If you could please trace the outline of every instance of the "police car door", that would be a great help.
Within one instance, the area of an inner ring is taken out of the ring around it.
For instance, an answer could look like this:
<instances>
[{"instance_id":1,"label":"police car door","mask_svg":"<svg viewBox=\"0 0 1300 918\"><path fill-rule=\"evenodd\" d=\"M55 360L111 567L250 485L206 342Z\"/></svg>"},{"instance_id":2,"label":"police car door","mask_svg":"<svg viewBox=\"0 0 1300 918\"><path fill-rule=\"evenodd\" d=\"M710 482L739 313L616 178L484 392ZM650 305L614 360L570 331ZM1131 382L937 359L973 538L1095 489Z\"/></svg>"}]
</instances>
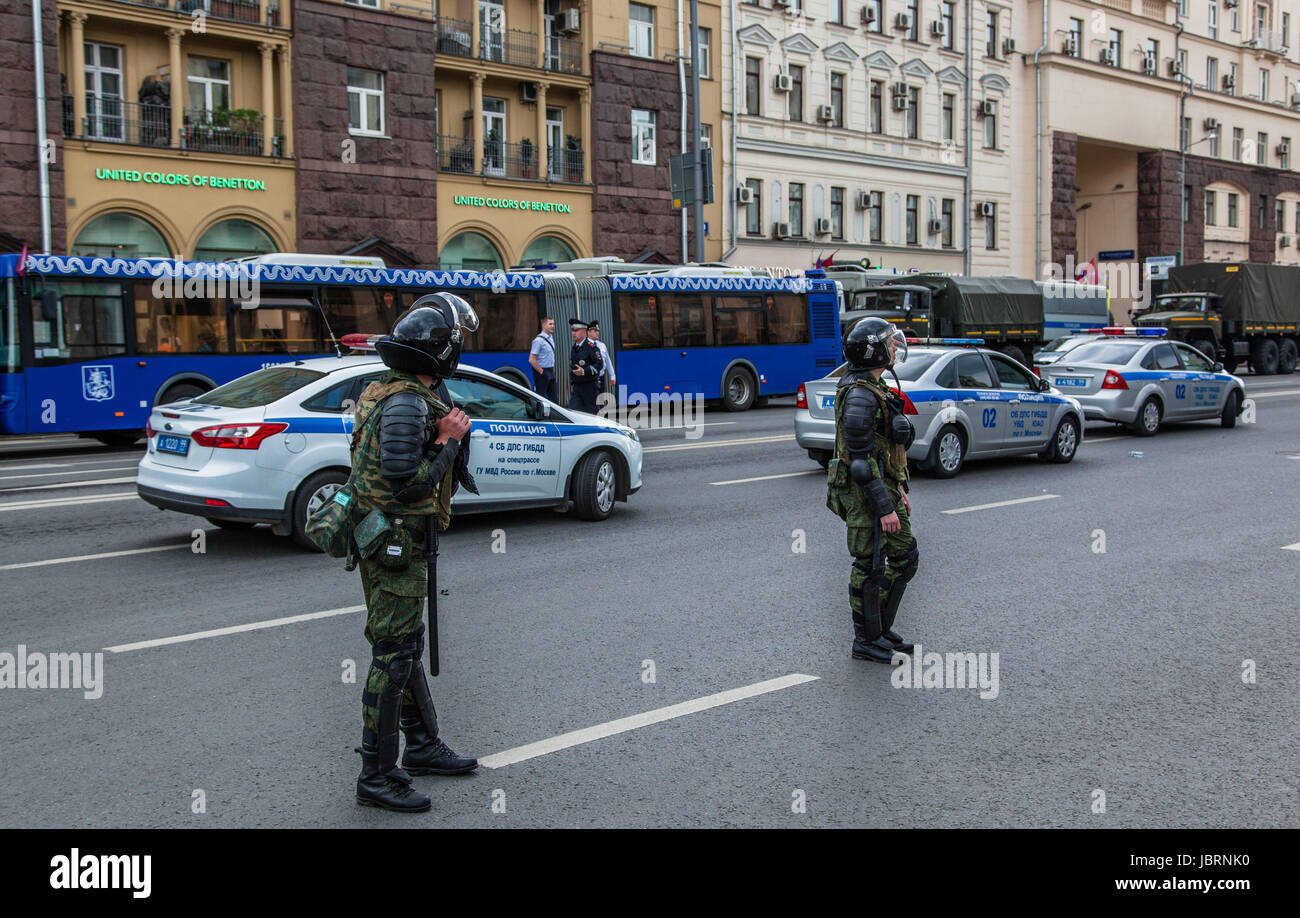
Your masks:
<instances>
[{"instance_id":1,"label":"police car door","mask_svg":"<svg viewBox=\"0 0 1300 918\"><path fill-rule=\"evenodd\" d=\"M558 425L540 417L537 400L514 388L469 375L458 375L446 381L453 400L472 420L470 467L481 493L477 498L462 489L457 496L458 503L541 500L554 497L558 488L560 454Z\"/></svg>"},{"instance_id":2,"label":"police car door","mask_svg":"<svg viewBox=\"0 0 1300 918\"><path fill-rule=\"evenodd\" d=\"M1221 413L1228 388L1226 374L1214 373L1212 363L1199 351L1183 343L1173 343L1188 377L1185 381L1186 410L1188 417L1211 417Z\"/></svg>"},{"instance_id":3,"label":"police car door","mask_svg":"<svg viewBox=\"0 0 1300 918\"><path fill-rule=\"evenodd\" d=\"M1043 447L1052 431L1049 427L1049 413L1051 408L1043 394L1038 391L1038 380L1012 360L999 354L986 354L992 363L1001 389L999 408L1005 410L1006 424L999 429L998 448L1009 449L1032 446Z\"/></svg>"},{"instance_id":4,"label":"police car door","mask_svg":"<svg viewBox=\"0 0 1300 918\"><path fill-rule=\"evenodd\" d=\"M1171 343L1163 342L1153 347L1149 357L1154 369L1158 375L1155 380L1161 391L1164 403L1164 420L1173 420L1188 417L1191 402L1187 379L1194 374L1184 373L1176 352ZM1144 359L1143 366L1149 362Z\"/></svg>"},{"instance_id":5,"label":"police car door","mask_svg":"<svg viewBox=\"0 0 1300 918\"><path fill-rule=\"evenodd\" d=\"M1005 425L1006 408L1000 404L1000 394L995 385L991 371L982 353L974 351L960 353L955 359L958 390L957 408L966 414L973 441L968 446L968 454L999 449L998 440L1001 430Z\"/></svg>"}]
</instances>

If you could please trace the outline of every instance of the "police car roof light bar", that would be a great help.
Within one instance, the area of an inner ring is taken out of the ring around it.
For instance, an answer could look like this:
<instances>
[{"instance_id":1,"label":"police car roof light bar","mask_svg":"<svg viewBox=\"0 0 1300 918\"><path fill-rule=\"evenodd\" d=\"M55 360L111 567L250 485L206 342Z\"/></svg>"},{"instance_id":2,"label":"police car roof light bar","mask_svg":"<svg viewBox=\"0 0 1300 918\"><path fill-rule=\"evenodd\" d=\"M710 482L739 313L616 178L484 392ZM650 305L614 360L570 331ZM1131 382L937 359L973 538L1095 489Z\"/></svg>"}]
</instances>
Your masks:
<instances>
[{"instance_id":1,"label":"police car roof light bar","mask_svg":"<svg viewBox=\"0 0 1300 918\"><path fill-rule=\"evenodd\" d=\"M1100 327L1081 330L1085 334L1100 334L1114 336L1129 336L1162 337L1168 334L1166 328L1143 328L1131 327Z\"/></svg>"},{"instance_id":2,"label":"police car roof light bar","mask_svg":"<svg viewBox=\"0 0 1300 918\"><path fill-rule=\"evenodd\" d=\"M379 334L351 333L343 336L340 340L340 345L354 351L374 351L376 342L386 336Z\"/></svg>"},{"instance_id":3,"label":"police car roof light bar","mask_svg":"<svg viewBox=\"0 0 1300 918\"><path fill-rule=\"evenodd\" d=\"M907 344L940 345L967 346L984 344L985 339L981 338L924 338L906 337Z\"/></svg>"}]
</instances>

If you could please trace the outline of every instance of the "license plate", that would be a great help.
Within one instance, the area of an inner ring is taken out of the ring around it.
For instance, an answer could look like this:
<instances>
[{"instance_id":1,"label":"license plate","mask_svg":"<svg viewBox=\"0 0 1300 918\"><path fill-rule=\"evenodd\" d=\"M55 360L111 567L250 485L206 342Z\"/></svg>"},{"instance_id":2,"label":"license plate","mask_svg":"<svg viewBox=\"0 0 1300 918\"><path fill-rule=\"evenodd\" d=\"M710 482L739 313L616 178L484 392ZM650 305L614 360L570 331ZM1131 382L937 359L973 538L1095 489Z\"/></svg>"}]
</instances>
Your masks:
<instances>
[{"instance_id":1,"label":"license plate","mask_svg":"<svg viewBox=\"0 0 1300 918\"><path fill-rule=\"evenodd\" d=\"M177 436L163 435L157 435L156 449L161 452L165 452L185 456L188 454L188 449L191 442L190 438Z\"/></svg>"},{"instance_id":2,"label":"license plate","mask_svg":"<svg viewBox=\"0 0 1300 918\"><path fill-rule=\"evenodd\" d=\"M835 398L834 394L829 396L823 396L821 400L821 405L822 409L830 409L834 407L835 402Z\"/></svg>"},{"instance_id":3,"label":"license plate","mask_svg":"<svg viewBox=\"0 0 1300 918\"><path fill-rule=\"evenodd\" d=\"M1062 387L1085 387L1087 383L1086 379L1076 378L1071 378L1053 377L1053 384Z\"/></svg>"}]
</instances>

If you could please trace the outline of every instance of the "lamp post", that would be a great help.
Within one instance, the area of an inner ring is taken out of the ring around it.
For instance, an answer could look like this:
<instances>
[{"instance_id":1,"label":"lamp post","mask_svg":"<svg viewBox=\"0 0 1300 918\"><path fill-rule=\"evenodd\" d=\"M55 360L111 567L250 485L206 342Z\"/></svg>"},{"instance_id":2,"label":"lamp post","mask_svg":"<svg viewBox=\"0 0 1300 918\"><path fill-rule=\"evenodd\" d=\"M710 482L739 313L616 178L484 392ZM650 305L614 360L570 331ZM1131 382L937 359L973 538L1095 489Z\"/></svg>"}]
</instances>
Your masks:
<instances>
[{"instance_id":1,"label":"lamp post","mask_svg":"<svg viewBox=\"0 0 1300 918\"><path fill-rule=\"evenodd\" d=\"M1190 218L1191 202L1187 189L1185 178L1186 154L1193 147L1201 143L1215 140L1218 136L1217 131L1212 131L1201 139L1184 145L1182 142L1180 122L1180 197L1185 203L1181 209L1186 213L1180 213L1180 235L1178 255L1178 264L1184 264L1184 245L1186 220Z\"/></svg>"}]
</instances>

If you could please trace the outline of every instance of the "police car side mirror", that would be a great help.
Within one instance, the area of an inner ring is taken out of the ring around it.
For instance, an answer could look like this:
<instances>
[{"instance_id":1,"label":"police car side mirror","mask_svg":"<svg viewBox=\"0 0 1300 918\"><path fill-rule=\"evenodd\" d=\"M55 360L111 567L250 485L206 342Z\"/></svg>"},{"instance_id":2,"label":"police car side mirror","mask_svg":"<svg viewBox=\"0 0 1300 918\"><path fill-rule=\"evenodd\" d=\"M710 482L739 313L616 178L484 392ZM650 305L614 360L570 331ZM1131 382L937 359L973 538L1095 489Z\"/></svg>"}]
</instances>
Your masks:
<instances>
[{"instance_id":1,"label":"police car side mirror","mask_svg":"<svg viewBox=\"0 0 1300 918\"><path fill-rule=\"evenodd\" d=\"M1045 378L1039 380L1039 391L1043 392L1047 392L1051 390L1052 386L1049 380Z\"/></svg>"},{"instance_id":2,"label":"police car side mirror","mask_svg":"<svg viewBox=\"0 0 1300 918\"><path fill-rule=\"evenodd\" d=\"M1224 370L1224 364L1216 361L1212 365L1212 372L1220 372Z\"/></svg>"}]
</instances>

